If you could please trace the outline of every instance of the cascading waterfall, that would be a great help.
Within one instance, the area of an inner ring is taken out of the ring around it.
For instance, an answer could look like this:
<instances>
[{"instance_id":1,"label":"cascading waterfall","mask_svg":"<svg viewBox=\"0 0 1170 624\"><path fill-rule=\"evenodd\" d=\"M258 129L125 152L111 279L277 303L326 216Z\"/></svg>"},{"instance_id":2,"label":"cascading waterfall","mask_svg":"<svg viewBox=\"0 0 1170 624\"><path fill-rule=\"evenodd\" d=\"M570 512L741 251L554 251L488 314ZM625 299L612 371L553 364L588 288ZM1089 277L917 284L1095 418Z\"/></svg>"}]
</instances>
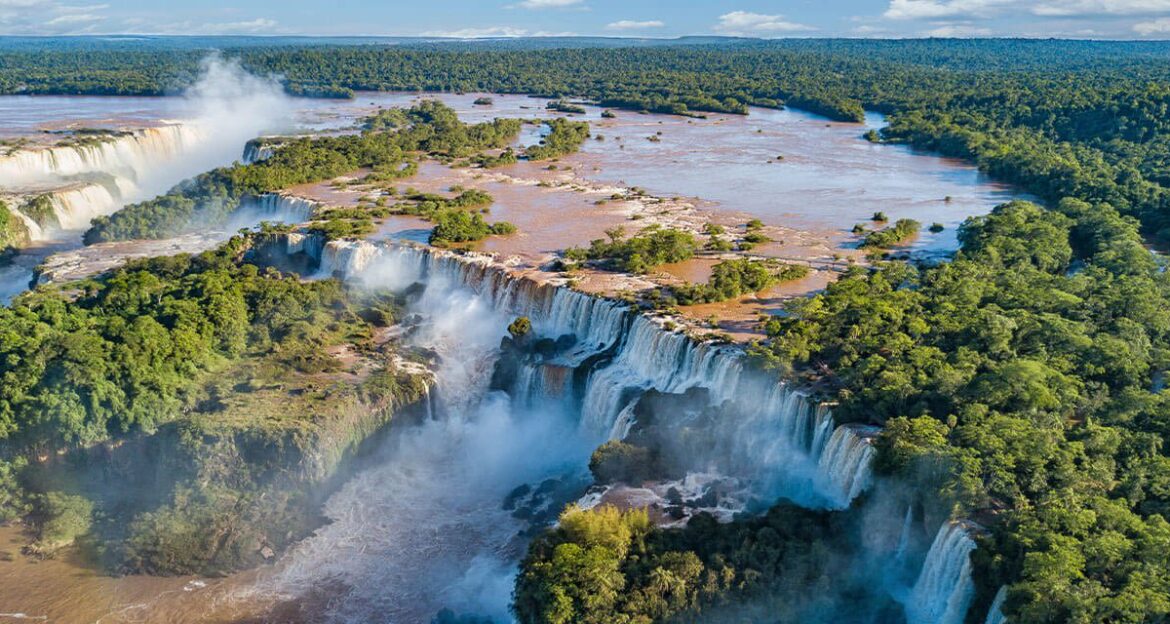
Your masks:
<instances>
[{"instance_id":1,"label":"cascading waterfall","mask_svg":"<svg viewBox=\"0 0 1170 624\"><path fill-rule=\"evenodd\" d=\"M609 440L621 440L627 437L636 421L635 408L637 403L631 402L627 407L622 410L615 421L608 437Z\"/></svg>"},{"instance_id":2,"label":"cascading waterfall","mask_svg":"<svg viewBox=\"0 0 1170 624\"><path fill-rule=\"evenodd\" d=\"M906 511L894 554L893 565L893 570L896 572L902 569L905 563L905 559L909 548L912 536L914 518L912 505L908 505Z\"/></svg>"},{"instance_id":3,"label":"cascading waterfall","mask_svg":"<svg viewBox=\"0 0 1170 624\"><path fill-rule=\"evenodd\" d=\"M578 433L591 441L626 438L636 425L638 398L652 389L669 395L703 397L710 409L700 421L680 421L679 428L704 427L698 435L710 443L710 456L695 457L694 474L746 480L763 499L785 496L803 505L842 509L871 485L872 441L878 429L852 424L836 426L829 404L820 404L769 374L752 369L742 351L729 346L696 341L679 332L667 331L657 320L634 312L624 303L577 292L553 282L541 282L484 254L454 252L400 243L326 241L316 234L290 233L284 243L288 254L303 253L318 262L317 276L339 276L352 281L400 291L421 282L426 298L434 292L464 289L475 294L475 305L502 322L520 315L529 317L536 336L556 340L557 349L520 364L510 397L512 408L544 413L557 401L578 419ZM975 546L962 523L944 525L931 548L905 607L910 624L961 624L974 593L968 556ZM912 552L912 507L899 525L895 558L904 559Z\"/></svg>"},{"instance_id":4,"label":"cascading waterfall","mask_svg":"<svg viewBox=\"0 0 1170 624\"><path fill-rule=\"evenodd\" d=\"M57 231L74 232L87 229L94 218L112 214L124 205L156 190L142 187L147 178L203 141L205 134L194 125L175 124L138 130L84 144L20 150L0 159L0 176L6 191L14 198L8 202L28 228L32 241L54 239ZM21 204L42 195L47 197L53 213L53 222L34 223L34 219L21 209Z\"/></svg>"},{"instance_id":5,"label":"cascading waterfall","mask_svg":"<svg viewBox=\"0 0 1170 624\"><path fill-rule=\"evenodd\" d=\"M550 284L512 276L490 257L477 254L460 254L401 244L378 245L367 241L330 241L320 250L318 275L368 280L367 269L382 283L386 278L374 264L393 264L397 288L439 278L471 288L503 313L528 316L538 335L553 337L572 335L576 343L550 359L528 364L519 372L514 394L521 403L529 406L543 400L566 398L570 372L591 357L612 351L612 360L600 362L587 376L580 402L581 429L598 440L630 433L633 403L639 395L651 389L666 393L681 393L694 388L705 388L713 406L730 405L735 416L716 420L711 437L722 441L718 455L733 475L757 481L764 495L780 493L812 505L842 509L870 485L873 429L849 425L834 428L831 411L810 401L805 395L767 374L750 369L741 350L708 342L697 342L682 332L666 331L655 319L632 313L625 304ZM305 238L289 238L290 250L306 250Z\"/></svg>"},{"instance_id":6,"label":"cascading waterfall","mask_svg":"<svg viewBox=\"0 0 1170 624\"><path fill-rule=\"evenodd\" d=\"M17 207L9 206L8 209L9 213L13 215L22 222L27 231L31 241L41 241L46 240L47 236L43 228L35 220L28 216Z\"/></svg>"},{"instance_id":7,"label":"cascading waterfall","mask_svg":"<svg viewBox=\"0 0 1170 624\"><path fill-rule=\"evenodd\" d=\"M942 525L931 546L922 569L905 605L908 624L962 624L975 593L975 587L971 572L970 554L977 546L968 533L973 527L968 523L951 521Z\"/></svg>"},{"instance_id":8,"label":"cascading waterfall","mask_svg":"<svg viewBox=\"0 0 1170 624\"><path fill-rule=\"evenodd\" d=\"M428 622L442 606L487 615L500 622L509 621L508 602L517 562L522 555L528 521L501 504L518 485L541 489L541 496L549 496L549 483L563 482L570 495L538 501L535 494L526 509L551 508L553 514L580 489L592 445L579 436L571 414L549 410L530 413L502 392L488 390L510 313L494 299L493 274L466 265L361 243L316 243L299 235L289 238L285 247L319 257L321 269L373 287L400 291L422 281L406 302L412 321L405 340L436 356L436 407L418 427L397 429L381 461L358 473L324 505L323 513L332 521L295 547L247 597L293 597L327 586L331 599L327 612L308 619L332 622Z\"/></svg>"},{"instance_id":9,"label":"cascading waterfall","mask_svg":"<svg viewBox=\"0 0 1170 624\"><path fill-rule=\"evenodd\" d=\"M329 277L336 276L342 278L347 278L359 275L363 271L376 259L382 255L381 248L368 242L362 241L354 241L339 240L327 242L323 247L318 274L323 277Z\"/></svg>"},{"instance_id":10,"label":"cascading waterfall","mask_svg":"<svg viewBox=\"0 0 1170 624\"><path fill-rule=\"evenodd\" d=\"M246 144L242 157L243 164L249 164L262 161L271 157L275 152L275 147L260 140L251 140Z\"/></svg>"},{"instance_id":11,"label":"cascading waterfall","mask_svg":"<svg viewBox=\"0 0 1170 624\"><path fill-rule=\"evenodd\" d=\"M311 220L313 215L324 205L314 200L281 193L266 193L256 196L248 196L243 199L225 229L233 230L248 226L259 221L273 221L285 223L303 223Z\"/></svg>"},{"instance_id":12,"label":"cascading waterfall","mask_svg":"<svg viewBox=\"0 0 1170 624\"><path fill-rule=\"evenodd\" d=\"M21 150L0 159L0 179L4 180L6 186L15 187L58 179L97 173L108 173L135 180L151 167L157 167L158 162L173 159L202 138L202 133L193 126L176 124L136 130L125 135L86 144Z\"/></svg>"},{"instance_id":13,"label":"cascading waterfall","mask_svg":"<svg viewBox=\"0 0 1170 624\"><path fill-rule=\"evenodd\" d=\"M1007 619L1002 610L1003 605L1006 599L1007 593L1007 587L1002 585L997 592L989 609L985 624L1007 624Z\"/></svg>"},{"instance_id":14,"label":"cascading waterfall","mask_svg":"<svg viewBox=\"0 0 1170 624\"><path fill-rule=\"evenodd\" d=\"M50 199L57 222L62 230L85 230L94 218L108 215L116 211L121 205L121 193L101 184L87 184L82 186L51 193Z\"/></svg>"},{"instance_id":15,"label":"cascading waterfall","mask_svg":"<svg viewBox=\"0 0 1170 624\"><path fill-rule=\"evenodd\" d=\"M857 425L844 425L836 428L818 461L818 476L825 481L824 488L833 492L839 505L845 506L870 486L871 467L874 451L871 442L879 430L875 427L868 427Z\"/></svg>"}]
</instances>

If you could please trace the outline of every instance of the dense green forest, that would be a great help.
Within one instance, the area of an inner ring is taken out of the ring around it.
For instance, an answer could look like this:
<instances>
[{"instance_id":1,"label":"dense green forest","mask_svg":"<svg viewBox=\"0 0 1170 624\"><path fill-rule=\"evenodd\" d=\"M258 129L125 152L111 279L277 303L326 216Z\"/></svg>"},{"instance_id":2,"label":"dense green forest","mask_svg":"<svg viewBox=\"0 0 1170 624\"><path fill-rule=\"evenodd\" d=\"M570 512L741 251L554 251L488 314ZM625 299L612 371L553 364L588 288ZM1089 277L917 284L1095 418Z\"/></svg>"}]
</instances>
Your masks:
<instances>
[{"instance_id":1,"label":"dense green forest","mask_svg":"<svg viewBox=\"0 0 1170 624\"><path fill-rule=\"evenodd\" d=\"M1166 454L1168 398L1156 381L1170 364L1170 283L1162 262L1145 249L1136 223L1109 206L1069 198L1048 210L1023 201L1000 206L990 215L969 220L960 231L962 249L954 261L927 267L894 262L852 271L824 293L792 304L787 315L767 322L769 341L753 350L761 361L795 375L816 368L815 378L829 385L839 419L884 424L877 469L941 497L926 504L977 519L994 529L975 557L984 605L1002 582L1011 583L1007 611L1025 622L1148 622L1170 615L1170 565L1165 556L1170 550L1170 459Z\"/></svg>"},{"instance_id":2,"label":"dense green forest","mask_svg":"<svg viewBox=\"0 0 1170 624\"><path fill-rule=\"evenodd\" d=\"M238 237L210 253L139 260L100 278L71 285L68 290L43 289L20 296L0 314L0 520L25 517L37 531L32 551L46 556L81 539L83 551L113 570L170 574L215 573L257 563L265 557L256 543L279 549L313 528L317 521L315 492L325 491L333 470L400 407L415 402L426 385L396 370L372 338L377 329L393 321L399 304L388 296L348 291L335 279L310 282L247 262L250 251L265 235ZM327 349L342 344L354 345L369 365L359 373L345 370Z\"/></svg>"}]
</instances>

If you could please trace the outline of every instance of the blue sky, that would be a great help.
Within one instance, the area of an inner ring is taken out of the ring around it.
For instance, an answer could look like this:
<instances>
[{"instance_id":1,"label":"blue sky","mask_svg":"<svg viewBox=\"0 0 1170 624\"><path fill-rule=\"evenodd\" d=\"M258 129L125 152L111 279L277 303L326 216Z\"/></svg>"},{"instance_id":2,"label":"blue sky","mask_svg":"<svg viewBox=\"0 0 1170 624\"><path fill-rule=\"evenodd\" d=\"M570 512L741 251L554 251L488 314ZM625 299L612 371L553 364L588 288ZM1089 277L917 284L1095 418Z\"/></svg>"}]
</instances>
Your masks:
<instances>
[{"instance_id":1,"label":"blue sky","mask_svg":"<svg viewBox=\"0 0 1170 624\"><path fill-rule=\"evenodd\" d=\"M245 0L0 0L0 34L238 34L375 35L476 37L497 36L599 35L665 37L706 34L770 37L845 36L857 37L914 36L999 36L1170 39L1170 0L509 0Z\"/></svg>"}]
</instances>

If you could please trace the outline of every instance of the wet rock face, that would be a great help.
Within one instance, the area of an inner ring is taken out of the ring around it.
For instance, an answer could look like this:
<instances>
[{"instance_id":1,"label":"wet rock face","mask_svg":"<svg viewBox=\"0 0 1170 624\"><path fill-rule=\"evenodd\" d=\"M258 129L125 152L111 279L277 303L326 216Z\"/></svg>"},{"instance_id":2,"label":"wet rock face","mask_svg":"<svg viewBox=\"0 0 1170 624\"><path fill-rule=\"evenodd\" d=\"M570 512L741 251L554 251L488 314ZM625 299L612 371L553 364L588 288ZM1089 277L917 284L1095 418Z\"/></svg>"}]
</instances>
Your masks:
<instances>
[{"instance_id":1,"label":"wet rock face","mask_svg":"<svg viewBox=\"0 0 1170 624\"><path fill-rule=\"evenodd\" d=\"M501 508L510 512L513 517L529 523L523 534L533 536L554 523L565 506L576 500L589 483L589 479L579 471L573 470L556 477L545 479L537 483L519 485L510 492L501 503Z\"/></svg>"}]
</instances>

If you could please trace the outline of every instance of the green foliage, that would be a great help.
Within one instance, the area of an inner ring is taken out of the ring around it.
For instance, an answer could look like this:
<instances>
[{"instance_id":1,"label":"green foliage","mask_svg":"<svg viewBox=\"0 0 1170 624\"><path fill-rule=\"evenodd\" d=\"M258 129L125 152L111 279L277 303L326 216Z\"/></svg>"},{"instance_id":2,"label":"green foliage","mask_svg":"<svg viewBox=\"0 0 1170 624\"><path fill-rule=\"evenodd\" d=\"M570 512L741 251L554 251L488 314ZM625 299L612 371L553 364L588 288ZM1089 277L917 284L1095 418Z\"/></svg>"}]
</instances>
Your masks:
<instances>
[{"instance_id":1,"label":"green foliage","mask_svg":"<svg viewBox=\"0 0 1170 624\"><path fill-rule=\"evenodd\" d=\"M717 263L712 270L712 275L706 284L689 284L673 288L675 296L680 304L687 305L716 302L736 298L745 294L763 291L778 283L800 279L807 276L810 270L807 266L768 260L754 260L746 258L740 258Z\"/></svg>"},{"instance_id":2,"label":"green foliage","mask_svg":"<svg viewBox=\"0 0 1170 624\"><path fill-rule=\"evenodd\" d=\"M893 226L867 233L859 245L864 249L885 249L901 243L914 236L919 232L920 225L917 221L910 219L899 219Z\"/></svg>"},{"instance_id":3,"label":"green foliage","mask_svg":"<svg viewBox=\"0 0 1170 624\"><path fill-rule=\"evenodd\" d=\"M952 504L963 514L994 519L978 572L988 585L1012 584L1008 616L1031 622L1143 621L1166 616L1168 567L1144 545L1166 543L1170 495L1170 460L1158 440L1170 431L1158 414L1167 408L1167 394L1151 391L1153 374L1170 364L1170 281L1142 246L1136 224L1109 206L1069 200L1048 211L1027 202L1013 202L965 223L958 234L964 247L953 262L921 267L890 263L852 271L816 297L791 303L787 315L767 321L768 343L755 350L764 360L782 368L817 366L835 394L838 417L885 425L878 443L878 469L910 480L939 497L933 502L948 513ZM1110 552L1127 555L1102 559L1106 541Z\"/></svg>"},{"instance_id":4,"label":"green foliage","mask_svg":"<svg viewBox=\"0 0 1170 624\"><path fill-rule=\"evenodd\" d=\"M309 225L308 231L324 236L328 240L334 240L352 238L362 238L375 231L376 227L369 214L362 214L355 218L348 218L342 215L329 212L325 221L316 221Z\"/></svg>"},{"instance_id":5,"label":"green foliage","mask_svg":"<svg viewBox=\"0 0 1170 624\"><path fill-rule=\"evenodd\" d=\"M572 248L565 251L566 258L575 261L591 260L614 270L638 274L643 273L660 264L683 261L692 258L698 247L698 243L693 235L686 231L655 226L651 226L644 229L636 236L626 239L623 229L619 228L608 231L609 240L594 239L588 249Z\"/></svg>"},{"instance_id":6,"label":"green foliage","mask_svg":"<svg viewBox=\"0 0 1170 624\"><path fill-rule=\"evenodd\" d=\"M11 208L4 201L0 201L0 258L28 245L30 241L29 232L23 221L13 213Z\"/></svg>"},{"instance_id":7,"label":"green foliage","mask_svg":"<svg viewBox=\"0 0 1170 624\"><path fill-rule=\"evenodd\" d=\"M294 279L262 275L255 266L235 263L234 256L247 242L237 238L223 248L197 256L176 256L133 262L102 279L86 285L84 294L73 299L49 290L25 294L0 311L0 446L6 452L27 450L41 452L84 446L136 431L149 431L181 414L188 393L199 373L253 349L266 350L278 345L318 344L327 326L351 316L340 288L332 281L302 283Z\"/></svg>"},{"instance_id":8,"label":"green foliage","mask_svg":"<svg viewBox=\"0 0 1170 624\"><path fill-rule=\"evenodd\" d=\"M577 105L565 100L557 100L555 101L550 101L546 107L549 110L553 110L559 112L574 114L582 114L586 113L586 109L583 106Z\"/></svg>"},{"instance_id":9,"label":"green foliage","mask_svg":"<svg viewBox=\"0 0 1170 624\"><path fill-rule=\"evenodd\" d=\"M50 554L59 549L72 545L76 539L84 535L90 531L93 513L93 503L81 496L52 491L38 497L37 514L42 517L36 549L41 553Z\"/></svg>"},{"instance_id":10,"label":"green foliage","mask_svg":"<svg viewBox=\"0 0 1170 624\"><path fill-rule=\"evenodd\" d=\"M31 508L25 492L20 482L20 474L28 466L28 460L24 457L18 456L10 460L0 460L0 522L5 522L16 519L30 512Z\"/></svg>"},{"instance_id":11,"label":"green foliage","mask_svg":"<svg viewBox=\"0 0 1170 624\"><path fill-rule=\"evenodd\" d=\"M500 154L492 156L493 155L479 154L471 157L470 162L472 164L478 165L483 168L487 169L514 164L519 161L515 152L510 147L503 150Z\"/></svg>"},{"instance_id":12,"label":"green foliage","mask_svg":"<svg viewBox=\"0 0 1170 624\"><path fill-rule=\"evenodd\" d=\"M493 234L508 234L515 231L515 226L506 222L488 224L479 213L455 209L444 209L430 216L436 224L430 235L429 240L432 244L441 245L449 243L455 243L477 241Z\"/></svg>"},{"instance_id":13,"label":"green foliage","mask_svg":"<svg viewBox=\"0 0 1170 624\"><path fill-rule=\"evenodd\" d=\"M514 609L522 623L546 622L552 624L613 622L619 601L625 593L625 579L619 568L632 547L639 546L651 527L645 511L620 512L615 508L607 506L591 511L582 511L571 505L561 516L556 535L540 540L539 547L534 545L524 566L525 573L517 580Z\"/></svg>"},{"instance_id":14,"label":"green foliage","mask_svg":"<svg viewBox=\"0 0 1170 624\"><path fill-rule=\"evenodd\" d=\"M532 329L530 318L522 316L513 320L509 325L507 330L513 339L518 339L528 335Z\"/></svg>"},{"instance_id":15,"label":"green foliage","mask_svg":"<svg viewBox=\"0 0 1170 624\"><path fill-rule=\"evenodd\" d=\"M832 542L832 515L781 503L761 517L721 526L707 515L694 518L685 529L651 531L645 511L619 511L606 505L586 512L571 507L562 515L559 527L532 542L516 582L514 610L521 624L582 622L627 623L714 621L740 621L801 622L813 608L824 614L836 606L843 613L861 609L866 594L860 587L848 592L848 577L832 577L835 588L858 597L858 605L820 605L818 591L809 592L808 585L831 573L832 554L844 546Z\"/></svg>"},{"instance_id":16,"label":"green foliage","mask_svg":"<svg viewBox=\"0 0 1170 624\"><path fill-rule=\"evenodd\" d=\"M595 450L590 459L589 468L596 482L606 484L618 481L635 485L654 476L657 471L653 455L649 449L636 446L622 441L614 440L605 443Z\"/></svg>"},{"instance_id":17,"label":"green foliage","mask_svg":"<svg viewBox=\"0 0 1170 624\"><path fill-rule=\"evenodd\" d=\"M562 118L558 118L546 123L550 128L549 134L543 138L540 145L528 147L525 152L528 159L534 161L545 160L576 152L589 136L589 123L582 121L572 121Z\"/></svg>"}]
</instances>

